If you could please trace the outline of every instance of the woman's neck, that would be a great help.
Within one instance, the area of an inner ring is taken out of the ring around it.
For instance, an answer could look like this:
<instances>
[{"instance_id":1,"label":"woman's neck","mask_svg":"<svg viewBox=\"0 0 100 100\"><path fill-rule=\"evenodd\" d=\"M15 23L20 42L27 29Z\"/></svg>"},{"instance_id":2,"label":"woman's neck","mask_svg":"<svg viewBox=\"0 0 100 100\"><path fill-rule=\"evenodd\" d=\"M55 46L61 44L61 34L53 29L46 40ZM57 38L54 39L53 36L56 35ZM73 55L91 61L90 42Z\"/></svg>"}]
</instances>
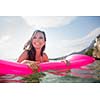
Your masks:
<instances>
[{"instance_id":1,"label":"woman's neck","mask_svg":"<svg viewBox=\"0 0 100 100\"><path fill-rule=\"evenodd\" d=\"M41 49L36 49L36 54L37 56L41 56Z\"/></svg>"},{"instance_id":2,"label":"woman's neck","mask_svg":"<svg viewBox=\"0 0 100 100\"><path fill-rule=\"evenodd\" d=\"M35 55L36 60L38 63L42 62L41 49L36 49L36 57Z\"/></svg>"}]
</instances>

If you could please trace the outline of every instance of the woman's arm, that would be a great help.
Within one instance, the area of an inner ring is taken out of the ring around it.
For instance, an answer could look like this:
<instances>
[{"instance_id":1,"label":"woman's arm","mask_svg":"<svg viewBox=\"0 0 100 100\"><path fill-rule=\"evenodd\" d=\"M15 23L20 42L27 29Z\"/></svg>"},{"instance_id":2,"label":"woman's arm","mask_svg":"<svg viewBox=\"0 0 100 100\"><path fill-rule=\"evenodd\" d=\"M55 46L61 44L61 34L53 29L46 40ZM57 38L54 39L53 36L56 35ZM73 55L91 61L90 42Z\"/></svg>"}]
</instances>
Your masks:
<instances>
[{"instance_id":1,"label":"woman's arm","mask_svg":"<svg viewBox=\"0 0 100 100\"><path fill-rule=\"evenodd\" d=\"M24 51L19 57L17 61L17 62L21 63L23 61L28 59L28 52L26 51Z\"/></svg>"},{"instance_id":2,"label":"woman's arm","mask_svg":"<svg viewBox=\"0 0 100 100\"><path fill-rule=\"evenodd\" d=\"M46 53L44 53L43 58L43 62L49 62L49 61L48 57Z\"/></svg>"}]
</instances>

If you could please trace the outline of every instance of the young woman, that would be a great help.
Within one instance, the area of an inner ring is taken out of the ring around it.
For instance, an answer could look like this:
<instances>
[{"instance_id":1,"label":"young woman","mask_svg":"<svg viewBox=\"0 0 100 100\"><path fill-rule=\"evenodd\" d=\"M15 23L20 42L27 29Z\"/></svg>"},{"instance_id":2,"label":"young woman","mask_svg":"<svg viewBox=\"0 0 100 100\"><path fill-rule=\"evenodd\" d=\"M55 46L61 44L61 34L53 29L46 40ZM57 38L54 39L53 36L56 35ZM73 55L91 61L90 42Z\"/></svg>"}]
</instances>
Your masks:
<instances>
[{"instance_id":1,"label":"young woman","mask_svg":"<svg viewBox=\"0 0 100 100\"><path fill-rule=\"evenodd\" d=\"M37 70L39 68L38 64L42 62L48 62L49 61L48 58L47 54L45 53L44 52L46 45L46 37L45 32L44 32L40 30L36 30L32 35L32 36L29 41L25 44L24 48L24 52L20 55L17 61L17 62L26 64L33 68L35 70Z\"/></svg>"}]
</instances>

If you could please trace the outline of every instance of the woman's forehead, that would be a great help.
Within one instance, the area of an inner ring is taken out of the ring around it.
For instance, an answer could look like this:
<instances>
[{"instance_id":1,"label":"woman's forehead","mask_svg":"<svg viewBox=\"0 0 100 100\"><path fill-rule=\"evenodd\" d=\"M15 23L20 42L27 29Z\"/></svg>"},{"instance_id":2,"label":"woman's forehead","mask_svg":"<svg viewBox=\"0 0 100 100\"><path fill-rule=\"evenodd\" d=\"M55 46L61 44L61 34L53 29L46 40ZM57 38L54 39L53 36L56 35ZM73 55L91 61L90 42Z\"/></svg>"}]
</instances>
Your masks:
<instances>
[{"instance_id":1,"label":"woman's forehead","mask_svg":"<svg viewBox=\"0 0 100 100\"><path fill-rule=\"evenodd\" d=\"M43 36L44 37L43 33L42 32L38 32L33 35L35 36Z\"/></svg>"}]
</instances>

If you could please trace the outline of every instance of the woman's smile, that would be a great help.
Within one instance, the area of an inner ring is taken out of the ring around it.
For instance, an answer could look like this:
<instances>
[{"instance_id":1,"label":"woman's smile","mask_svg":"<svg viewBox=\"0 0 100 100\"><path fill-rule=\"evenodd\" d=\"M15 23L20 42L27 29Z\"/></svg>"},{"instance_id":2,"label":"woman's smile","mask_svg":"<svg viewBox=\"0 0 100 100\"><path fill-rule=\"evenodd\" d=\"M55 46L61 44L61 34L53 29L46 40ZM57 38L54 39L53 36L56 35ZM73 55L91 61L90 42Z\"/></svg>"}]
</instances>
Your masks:
<instances>
[{"instance_id":1,"label":"woman's smile","mask_svg":"<svg viewBox=\"0 0 100 100\"><path fill-rule=\"evenodd\" d=\"M42 33L38 32L38 33L34 35L32 42L32 43L35 48L42 48L45 44L45 42L44 37Z\"/></svg>"}]
</instances>

